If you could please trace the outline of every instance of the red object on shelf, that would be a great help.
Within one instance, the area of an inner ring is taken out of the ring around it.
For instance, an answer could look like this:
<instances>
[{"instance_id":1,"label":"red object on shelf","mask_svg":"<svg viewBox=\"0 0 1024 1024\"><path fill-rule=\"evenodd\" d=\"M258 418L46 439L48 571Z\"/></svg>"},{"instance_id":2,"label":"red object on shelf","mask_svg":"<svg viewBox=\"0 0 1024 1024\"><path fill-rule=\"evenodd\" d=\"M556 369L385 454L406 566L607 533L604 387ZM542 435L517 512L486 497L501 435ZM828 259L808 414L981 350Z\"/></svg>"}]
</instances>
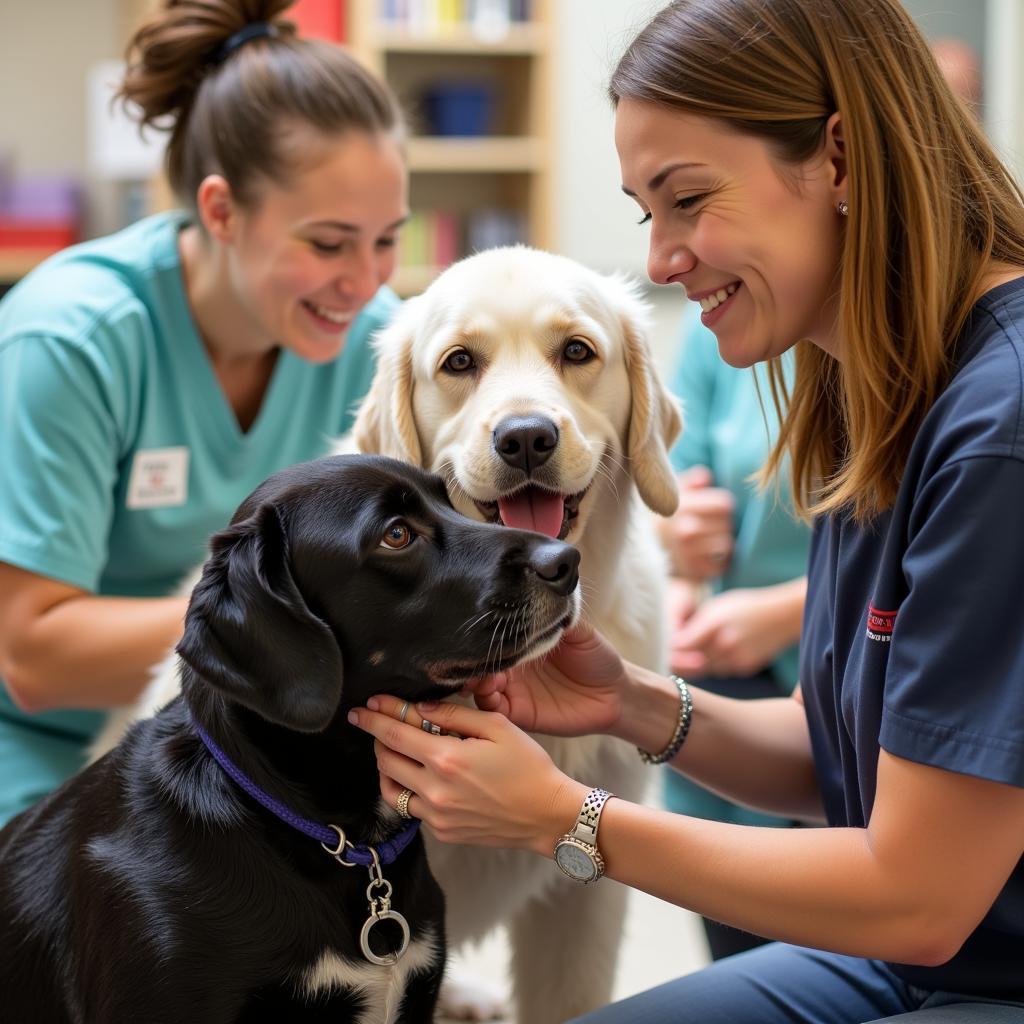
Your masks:
<instances>
[{"instance_id":1,"label":"red object on shelf","mask_svg":"<svg viewBox=\"0 0 1024 1024\"><path fill-rule=\"evenodd\" d=\"M298 0L295 4L286 11L285 17L295 23L300 37L321 39L337 43L345 42L345 5L343 0Z\"/></svg>"},{"instance_id":2,"label":"red object on shelf","mask_svg":"<svg viewBox=\"0 0 1024 1024\"><path fill-rule=\"evenodd\" d=\"M73 223L53 222L35 222L21 218L16 218L0 215L0 249L50 249L57 250L76 243L79 239L78 225Z\"/></svg>"}]
</instances>

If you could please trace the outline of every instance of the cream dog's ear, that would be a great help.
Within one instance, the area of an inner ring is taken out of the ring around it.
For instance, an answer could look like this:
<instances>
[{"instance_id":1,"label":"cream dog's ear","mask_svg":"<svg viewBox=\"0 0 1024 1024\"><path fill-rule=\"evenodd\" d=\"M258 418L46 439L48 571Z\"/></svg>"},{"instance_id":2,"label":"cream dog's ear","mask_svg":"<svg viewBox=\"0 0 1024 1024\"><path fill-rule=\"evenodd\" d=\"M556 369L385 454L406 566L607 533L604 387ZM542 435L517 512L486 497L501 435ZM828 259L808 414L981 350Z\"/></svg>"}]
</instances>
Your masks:
<instances>
[{"instance_id":1,"label":"cream dog's ear","mask_svg":"<svg viewBox=\"0 0 1024 1024\"><path fill-rule=\"evenodd\" d=\"M394 321L378 335L374 342L377 359L377 369L370 389L360 408L351 431L358 451L369 454L380 454L419 466L422 462L422 451L414 420L412 401L413 385L412 352L414 333L416 299L412 299L400 310Z\"/></svg>"},{"instance_id":2,"label":"cream dog's ear","mask_svg":"<svg viewBox=\"0 0 1024 1024\"><path fill-rule=\"evenodd\" d=\"M680 402L665 388L653 360L649 339L650 327L648 307L639 297L634 285L620 278L610 278L614 285L612 296L622 325L625 344L625 358L630 386L632 403L627 445L632 477L645 504L659 515L668 516L674 513L679 503L676 477L669 459L669 450L683 429Z\"/></svg>"}]
</instances>

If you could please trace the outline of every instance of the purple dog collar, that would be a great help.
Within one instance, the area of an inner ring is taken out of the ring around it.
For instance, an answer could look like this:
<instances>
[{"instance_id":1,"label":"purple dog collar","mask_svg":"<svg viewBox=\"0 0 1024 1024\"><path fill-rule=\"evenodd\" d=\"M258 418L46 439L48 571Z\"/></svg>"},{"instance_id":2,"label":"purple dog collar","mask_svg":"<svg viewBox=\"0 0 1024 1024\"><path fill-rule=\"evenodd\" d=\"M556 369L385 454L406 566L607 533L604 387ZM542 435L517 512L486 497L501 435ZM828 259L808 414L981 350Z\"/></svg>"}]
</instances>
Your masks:
<instances>
[{"instance_id":1,"label":"purple dog collar","mask_svg":"<svg viewBox=\"0 0 1024 1024\"><path fill-rule=\"evenodd\" d=\"M413 819L396 835L375 847L357 846L346 841L342 830L337 826L325 826L300 816L262 790L236 766L193 717L192 723L198 735L210 753L224 771L250 796L278 818L309 837L319 841L327 851L340 858L344 851L345 861L369 867L376 861L384 865L394 862L416 835L421 824L419 819Z\"/></svg>"}]
</instances>

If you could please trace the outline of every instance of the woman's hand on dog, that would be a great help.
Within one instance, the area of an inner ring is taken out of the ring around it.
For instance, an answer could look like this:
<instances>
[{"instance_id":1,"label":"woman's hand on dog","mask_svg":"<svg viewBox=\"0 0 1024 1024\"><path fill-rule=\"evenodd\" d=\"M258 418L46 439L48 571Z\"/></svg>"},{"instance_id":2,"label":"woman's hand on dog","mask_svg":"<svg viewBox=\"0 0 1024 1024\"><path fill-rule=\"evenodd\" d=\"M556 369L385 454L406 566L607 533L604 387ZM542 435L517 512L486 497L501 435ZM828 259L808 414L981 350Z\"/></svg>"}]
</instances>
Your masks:
<instances>
[{"instance_id":1,"label":"woman's hand on dog","mask_svg":"<svg viewBox=\"0 0 1024 1024\"><path fill-rule=\"evenodd\" d=\"M542 659L520 665L508 671L478 681L469 687L479 708L500 713L522 729L548 735L577 736L611 733L622 714L622 695L627 685L626 665L608 641L589 624L582 623L566 633L558 646Z\"/></svg>"},{"instance_id":2,"label":"woman's hand on dog","mask_svg":"<svg viewBox=\"0 0 1024 1024\"><path fill-rule=\"evenodd\" d=\"M350 722L374 736L383 800L394 808L403 789L412 791L407 812L423 821L441 842L509 848L525 848L550 857L553 841L577 810L588 789L562 773L539 744L502 715L448 702L419 704L407 712L405 723L399 720L404 701L382 694L350 714ZM423 715L446 732L459 735L434 735L422 729Z\"/></svg>"}]
</instances>

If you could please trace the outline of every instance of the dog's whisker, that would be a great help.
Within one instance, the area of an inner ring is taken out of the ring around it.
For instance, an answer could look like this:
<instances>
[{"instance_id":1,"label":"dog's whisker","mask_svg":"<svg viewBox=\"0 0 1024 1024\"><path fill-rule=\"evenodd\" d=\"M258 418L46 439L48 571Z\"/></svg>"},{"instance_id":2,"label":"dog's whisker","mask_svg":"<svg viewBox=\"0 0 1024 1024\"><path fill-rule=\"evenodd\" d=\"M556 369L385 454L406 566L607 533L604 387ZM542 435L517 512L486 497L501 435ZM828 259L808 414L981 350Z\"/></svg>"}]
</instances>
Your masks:
<instances>
[{"instance_id":1,"label":"dog's whisker","mask_svg":"<svg viewBox=\"0 0 1024 1024\"><path fill-rule=\"evenodd\" d=\"M497 633L503 619L499 618L495 623L491 636L486 657L485 656L484 665L486 670L486 674L493 674L490 668L492 663L491 658L491 653Z\"/></svg>"},{"instance_id":2,"label":"dog's whisker","mask_svg":"<svg viewBox=\"0 0 1024 1024\"><path fill-rule=\"evenodd\" d=\"M520 633L524 641L527 634L526 621L526 611L525 606L517 617L516 630L514 638L514 643L517 650L520 645Z\"/></svg>"},{"instance_id":3,"label":"dog's whisker","mask_svg":"<svg viewBox=\"0 0 1024 1024\"><path fill-rule=\"evenodd\" d=\"M606 450L604 457L598 462L597 472L601 474L608 482L617 500L619 496L618 486L612 471L614 469L624 472L627 472L625 465L615 454L610 451Z\"/></svg>"},{"instance_id":4,"label":"dog's whisker","mask_svg":"<svg viewBox=\"0 0 1024 1024\"><path fill-rule=\"evenodd\" d=\"M610 470L606 466L598 465L597 473L607 480L610 488L613 493L617 502L619 499L619 493L617 484Z\"/></svg>"},{"instance_id":5,"label":"dog's whisker","mask_svg":"<svg viewBox=\"0 0 1024 1024\"><path fill-rule=\"evenodd\" d=\"M469 621L457 630L457 633L467 633L473 628L489 616L496 614L495 609L491 609L484 612L471 621Z\"/></svg>"},{"instance_id":6,"label":"dog's whisker","mask_svg":"<svg viewBox=\"0 0 1024 1024\"><path fill-rule=\"evenodd\" d=\"M512 620L508 617L506 617L502 627L501 635L499 639L496 664L501 664L504 656L504 643L507 629Z\"/></svg>"}]
</instances>

